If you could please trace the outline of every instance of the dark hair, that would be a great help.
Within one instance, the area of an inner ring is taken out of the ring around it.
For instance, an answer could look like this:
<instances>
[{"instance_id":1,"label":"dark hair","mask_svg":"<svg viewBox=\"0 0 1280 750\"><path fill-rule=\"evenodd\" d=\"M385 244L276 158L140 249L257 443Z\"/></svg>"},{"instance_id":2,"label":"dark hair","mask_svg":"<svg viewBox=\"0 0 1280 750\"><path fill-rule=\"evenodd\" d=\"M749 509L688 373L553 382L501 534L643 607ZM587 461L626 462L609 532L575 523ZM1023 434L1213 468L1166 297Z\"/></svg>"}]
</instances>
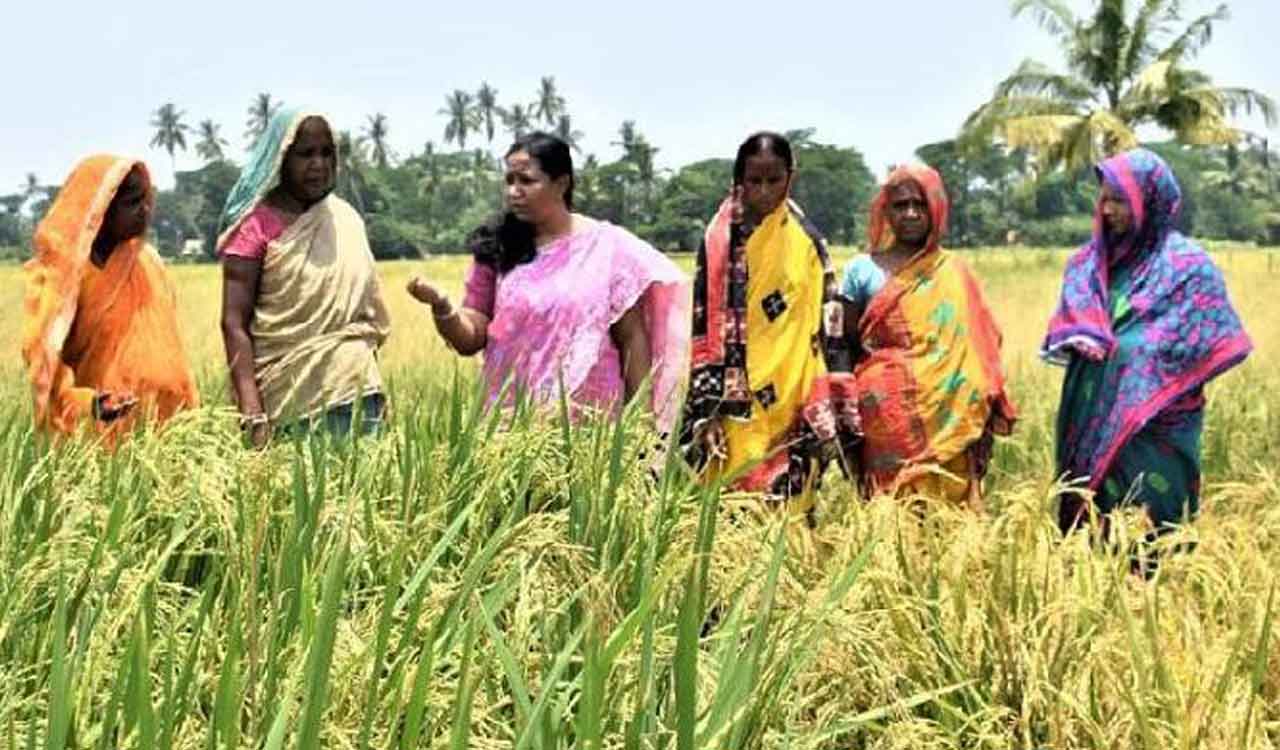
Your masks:
<instances>
[{"instance_id":1,"label":"dark hair","mask_svg":"<svg viewBox=\"0 0 1280 750\"><path fill-rule=\"evenodd\" d=\"M769 131L760 131L751 135L739 146L733 168L733 178L734 184L741 184L745 175L746 162L749 157L760 155L767 152L779 157L784 163L788 174L794 170L794 159L791 146L788 140L780 134Z\"/></svg>"},{"instance_id":2,"label":"dark hair","mask_svg":"<svg viewBox=\"0 0 1280 750\"><path fill-rule=\"evenodd\" d=\"M468 234L466 243L476 262L491 266L504 273L524 263L530 262L536 254L534 225L517 218L510 210L499 213ZM516 139L506 153L506 157L522 151L537 161L541 170L552 180L568 174L568 186L564 194L565 207L572 210L575 179L570 146L559 137L543 132L533 132Z\"/></svg>"}]
</instances>

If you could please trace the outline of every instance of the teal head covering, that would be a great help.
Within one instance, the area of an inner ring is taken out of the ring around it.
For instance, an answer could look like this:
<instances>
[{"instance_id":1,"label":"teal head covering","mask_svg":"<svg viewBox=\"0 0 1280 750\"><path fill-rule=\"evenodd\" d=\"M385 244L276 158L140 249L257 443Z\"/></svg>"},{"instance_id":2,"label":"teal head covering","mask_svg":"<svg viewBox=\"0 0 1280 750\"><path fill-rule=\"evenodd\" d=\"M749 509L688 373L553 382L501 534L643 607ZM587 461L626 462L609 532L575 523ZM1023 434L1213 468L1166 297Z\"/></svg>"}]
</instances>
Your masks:
<instances>
[{"instance_id":1,"label":"teal head covering","mask_svg":"<svg viewBox=\"0 0 1280 750\"><path fill-rule=\"evenodd\" d=\"M284 155L296 138L298 129L304 120L312 116L324 118L316 113L282 107L274 116L255 144L237 182L229 194L221 215L217 246L219 250L228 242L240 224L280 181L280 173Z\"/></svg>"}]
</instances>

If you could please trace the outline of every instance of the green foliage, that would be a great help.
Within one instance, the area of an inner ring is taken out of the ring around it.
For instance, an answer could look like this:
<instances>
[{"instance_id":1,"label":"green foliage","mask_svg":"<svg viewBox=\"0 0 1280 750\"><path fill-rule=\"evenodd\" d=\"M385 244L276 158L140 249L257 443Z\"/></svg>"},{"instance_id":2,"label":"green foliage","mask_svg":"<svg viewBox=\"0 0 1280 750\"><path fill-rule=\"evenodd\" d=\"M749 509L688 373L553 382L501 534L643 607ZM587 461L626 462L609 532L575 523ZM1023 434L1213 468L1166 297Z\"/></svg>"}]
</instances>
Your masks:
<instances>
[{"instance_id":1,"label":"green foliage","mask_svg":"<svg viewBox=\"0 0 1280 750\"><path fill-rule=\"evenodd\" d=\"M196 170L176 173L175 189L158 192L152 226L160 251L167 255L177 254L186 239L203 239L203 249L208 258L213 256L221 212L227 196L239 177L239 168L227 160L215 160Z\"/></svg>"},{"instance_id":2,"label":"green foliage","mask_svg":"<svg viewBox=\"0 0 1280 750\"><path fill-rule=\"evenodd\" d=\"M701 242L707 222L714 214L725 197L732 178L732 161L727 159L709 159L683 167L667 181L659 198L655 220L650 229L650 239L656 246L669 249L696 250Z\"/></svg>"},{"instance_id":3,"label":"green foliage","mask_svg":"<svg viewBox=\"0 0 1280 750\"><path fill-rule=\"evenodd\" d=\"M1064 165L1070 170L1082 169L1109 155L1138 145L1137 128L1154 124L1173 134L1177 141L1190 144L1217 145L1239 142L1240 134L1229 122L1236 114L1259 112L1271 126L1276 122L1275 103L1268 97L1252 89L1216 87L1208 74L1188 66L1211 39L1214 26L1229 18L1227 5L1220 5L1211 13L1186 21L1179 0L1147 0L1138 4L1120 0L1092 0L1086 13L1078 16L1060 0L1012 0L1013 15L1028 13L1060 43L1068 68L1063 74L1044 64L1028 59L996 86L992 98L972 113L964 124L964 139L975 144L998 139L1012 147L1030 149L1046 169Z\"/></svg>"},{"instance_id":4,"label":"green foliage","mask_svg":"<svg viewBox=\"0 0 1280 750\"><path fill-rule=\"evenodd\" d=\"M794 150L798 169L793 194L809 218L830 241L841 244L860 244L865 230L868 207L876 189L875 178L866 165L861 153L855 149L811 142L799 143Z\"/></svg>"}]
</instances>

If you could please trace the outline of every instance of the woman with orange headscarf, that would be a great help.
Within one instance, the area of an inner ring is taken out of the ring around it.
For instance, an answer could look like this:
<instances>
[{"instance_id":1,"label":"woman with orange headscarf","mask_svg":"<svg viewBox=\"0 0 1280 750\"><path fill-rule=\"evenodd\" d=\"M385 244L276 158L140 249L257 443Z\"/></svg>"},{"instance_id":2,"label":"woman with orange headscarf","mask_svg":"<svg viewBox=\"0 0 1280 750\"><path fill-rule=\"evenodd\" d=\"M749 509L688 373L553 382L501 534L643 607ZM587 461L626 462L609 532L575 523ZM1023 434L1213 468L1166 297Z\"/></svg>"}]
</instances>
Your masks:
<instances>
[{"instance_id":1,"label":"woman with orange headscarf","mask_svg":"<svg viewBox=\"0 0 1280 750\"><path fill-rule=\"evenodd\" d=\"M35 420L41 428L68 435L90 420L96 431L113 439L143 418L167 419L181 409L198 405L198 395L177 326L174 288L161 260L145 238L155 197L144 163L110 155L96 155L78 163L34 235L34 258L25 265L26 285L22 352L33 388Z\"/></svg>"},{"instance_id":2,"label":"woman with orange headscarf","mask_svg":"<svg viewBox=\"0 0 1280 750\"><path fill-rule=\"evenodd\" d=\"M960 258L940 248L950 206L940 175L925 165L911 165L894 170L873 202L869 232L871 253L857 257L846 269L841 291L847 302L846 331L855 327L860 346L855 370L864 435L860 469L863 494L921 495L976 506L981 503L981 481L986 471L994 434L1009 434L1016 415L1005 391L1005 379L1000 360L1001 336L975 275Z\"/></svg>"}]
</instances>

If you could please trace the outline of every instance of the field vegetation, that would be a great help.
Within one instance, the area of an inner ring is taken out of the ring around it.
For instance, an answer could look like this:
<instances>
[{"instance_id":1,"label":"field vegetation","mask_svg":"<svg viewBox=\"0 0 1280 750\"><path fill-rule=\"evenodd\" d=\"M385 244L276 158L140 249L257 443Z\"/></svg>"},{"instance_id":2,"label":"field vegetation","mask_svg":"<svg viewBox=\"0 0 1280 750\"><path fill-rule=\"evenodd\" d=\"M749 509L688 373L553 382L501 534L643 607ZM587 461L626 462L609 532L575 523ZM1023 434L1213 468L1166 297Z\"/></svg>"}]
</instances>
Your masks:
<instances>
[{"instance_id":1,"label":"field vegetation","mask_svg":"<svg viewBox=\"0 0 1280 750\"><path fill-rule=\"evenodd\" d=\"M0 467L0 748L646 748L1272 748L1280 746L1280 647L1276 633L1275 572L1280 563L1280 310L1272 296L1280 280L1280 254L1222 246L1215 253L1258 350L1250 361L1208 388L1203 517L1164 543L1195 543L1195 552L1171 556L1149 583L1129 574L1127 561L1080 535L1063 541L1054 525L1053 422L1061 376L1034 354L1056 294L1065 252L1029 249L970 253L1005 331L1005 360L1022 420L997 450L985 513L930 506L923 515L889 501L862 503L850 485L832 475L820 496L818 529L812 534L742 498L698 492L674 457L662 465L641 414L570 424L556 410L483 413L475 386L475 364L448 353L402 287L420 269L458 289L465 264L458 258L380 265L394 317L394 333L383 353L394 416L386 436L353 444L279 443L259 454L243 448L230 410L217 327L220 283L213 266L175 266L183 324L206 404L154 434L141 434L111 455L83 439L52 448L32 432L27 388L18 359L20 315L0 328ZM21 310L20 272L0 267L0 305ZM1122 540L1141 534L1141 517L1128 513L1118 531Z\"/></svg>"}]
</instances>

